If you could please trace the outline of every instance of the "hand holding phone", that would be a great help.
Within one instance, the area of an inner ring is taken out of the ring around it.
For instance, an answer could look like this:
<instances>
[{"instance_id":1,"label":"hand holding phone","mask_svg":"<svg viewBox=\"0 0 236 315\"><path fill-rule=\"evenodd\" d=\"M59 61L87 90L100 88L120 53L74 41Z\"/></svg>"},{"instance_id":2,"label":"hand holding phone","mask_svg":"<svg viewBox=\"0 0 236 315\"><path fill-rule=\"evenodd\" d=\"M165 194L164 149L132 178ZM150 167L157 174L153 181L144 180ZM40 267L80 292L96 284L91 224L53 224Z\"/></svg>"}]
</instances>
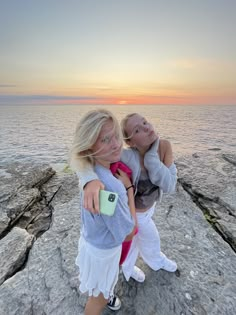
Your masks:
<instances>
[{"instance_id":1,"label":"hand holding phone","mask_svg":"<svg viewBox=\"0 0 236 315\"><path fill-rule=\"evenodd\" d=\"M118 198L118 194L117 193L103 190L100 190L99 195L99 202L100 212L103 214L107 215L112 216L114 213Z\"/></svg>"}]
</instances>

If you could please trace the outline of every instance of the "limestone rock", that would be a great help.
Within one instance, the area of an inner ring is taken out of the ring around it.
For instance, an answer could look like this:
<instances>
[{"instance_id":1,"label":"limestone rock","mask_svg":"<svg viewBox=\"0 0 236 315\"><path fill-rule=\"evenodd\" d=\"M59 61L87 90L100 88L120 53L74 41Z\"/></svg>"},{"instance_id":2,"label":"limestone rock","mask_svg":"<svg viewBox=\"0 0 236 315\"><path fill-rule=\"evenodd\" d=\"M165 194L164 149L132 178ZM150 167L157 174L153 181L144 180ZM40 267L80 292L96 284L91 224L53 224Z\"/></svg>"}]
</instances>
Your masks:
<instances>
[{"instance_id":1,"label":"limestone rock","mask_svg":"<svg viewBox=\"0 0 236 315\"><path fill-rule=\"evenodd\" d=\"M33 235L28 234L25 230L15 227L0 242L0 254L1 258L0 263L0 285L8 278L10 277L18 270L22 267L27 257L28 253L33 241Z\"/></svg>"},{"instance_id":2,"label":"limestone rock","mask_svg":"<svg viewBox=\"0 0 236 315\"><path fill-rule=\"evenodd\" d=\"M199 154L197 158L193 156L184 158L177 164L179 173L179 180L185 189L190 193L194 200L204 212L207 219L214 227L232 247L236 252L236 155L232 154L211 154Z\"/></svg>"},{"instance_id":3,"label":"limestone rock","mask_svg":"<svg viewBox=\"0 0 236 315\"><path fill-rule=\"evenodd\" d=\"M24 164L15 163L5 166L5 169L1 169L0 176L1 176L0 189L0 237L15 224L24 214L26 212L30 210L36 202L40 201L42 197L40 190L41 186L51 178L55 173L55 171L47 165L38 165Z\"/></svg>"},{"instance_id":4,"label":"limestone rock","mask_svg":"<svg viewBox=\"0 0 236 315\"><path fill-rule=\"evenodd\" d=\"M122 301L122 309L116 313L122 315L174 315L178 314L187 315L234 315L236 308L236 256L234 246L228 239L234 239L235 226L234 222L235 208L235 155L223 155L213 151L204 155L200 153L190 157L177 160L178 167L179 182L176 193L172 195L164 195L162 203L156 206L156 211L153 218L158 228L160 234L162 251L170 258L176 261L180 271L172 274L162 270L152 271L140 258L137 263L144 271L146 275L145 283L137 283L133 280L126 282L122 274L120 274L116 290ZM73 175L67 174L56 174L38 186L44 203L52 210L48 218L49 226L35 238L27 259L21 269L2 283L0 287L0 315L72 315L83 314L84 306L86 302L86 295L81 295L78 289L78 271L75 266L80 228L80 202L77 178ZM6 269L7 262L4 258L1 262L2 269ZM102 314L113 314L111 310L106 309ZM5 241L8 234L0 240L0 246ZM4 246L3 253L7 252ZM6 195L2 200L7 200Z\"/></svg>"}]
</instances>

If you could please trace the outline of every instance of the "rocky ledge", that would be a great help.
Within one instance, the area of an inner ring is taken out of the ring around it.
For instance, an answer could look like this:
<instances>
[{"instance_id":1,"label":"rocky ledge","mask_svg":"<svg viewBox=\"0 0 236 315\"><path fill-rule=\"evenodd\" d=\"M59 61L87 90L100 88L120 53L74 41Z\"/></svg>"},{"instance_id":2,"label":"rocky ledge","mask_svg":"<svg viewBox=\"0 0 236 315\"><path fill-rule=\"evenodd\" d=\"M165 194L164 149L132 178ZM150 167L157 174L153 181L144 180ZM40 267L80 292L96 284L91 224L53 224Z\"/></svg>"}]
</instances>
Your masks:
<instances>
[{"instance_id":1,"label":"rocky ledge","mask_svg":"<svg viewBox=\"0 0 236 315\"><path fill-rule=\"evenodd\" d=\"M234 315L236 311L236 217L236 155L210 151L182 158L177 161L179 179L176 194L164 196L162 203L157 207L154 219L158 227L161 238L163 252L178 263L179 270L175 273L169 273L162 270L155 272L146 266L140 258L138 264L146 274L146 281L141 284L131 280L126 282L121 273L116 289L122 300L122 308L116 314L159 315ZM74 262L76 257L80 226L80 204L77 178L71 173L57 173L47 165L16 164L0 168L1 181L0 189L0 315L75 315L82 314L87 297L79 293L76 267ZM110 310L105 310L103 314L114 314Z\"/></svg>"}]
</instances>

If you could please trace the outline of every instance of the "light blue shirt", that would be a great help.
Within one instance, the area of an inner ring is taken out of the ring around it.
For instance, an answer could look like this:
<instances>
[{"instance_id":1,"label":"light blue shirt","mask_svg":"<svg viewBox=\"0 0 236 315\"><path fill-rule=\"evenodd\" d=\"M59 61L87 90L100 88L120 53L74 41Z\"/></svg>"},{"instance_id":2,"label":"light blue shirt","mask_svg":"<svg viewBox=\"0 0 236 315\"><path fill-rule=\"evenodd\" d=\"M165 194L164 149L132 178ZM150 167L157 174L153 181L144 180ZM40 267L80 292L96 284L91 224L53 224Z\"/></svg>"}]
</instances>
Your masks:
<instances>
[{"instance_id":1,"label":"light blue shirt","mask_svg":"<svg viewBox=\"0 0 236 315\"><path fill-rule=\"evenodd\" d=\"M122 182L113 176L110 170L102 166L96 165L94 170L100 181L102 181L105 186L105 190L118 193L118 201L115 210L114 215L110 216L102 214L93 214L85 209L81 203L82 215L82 234L86 241L98 248L103 249L107 249L115 247L119 245L123 242L127 235L131 233L134 227L134 221L130 213L130 210L128 204L128 198L126 190ZM83 201L83 190L81 189L82 196L81 197L81 201Z\"/></svg>"}]
</instances>

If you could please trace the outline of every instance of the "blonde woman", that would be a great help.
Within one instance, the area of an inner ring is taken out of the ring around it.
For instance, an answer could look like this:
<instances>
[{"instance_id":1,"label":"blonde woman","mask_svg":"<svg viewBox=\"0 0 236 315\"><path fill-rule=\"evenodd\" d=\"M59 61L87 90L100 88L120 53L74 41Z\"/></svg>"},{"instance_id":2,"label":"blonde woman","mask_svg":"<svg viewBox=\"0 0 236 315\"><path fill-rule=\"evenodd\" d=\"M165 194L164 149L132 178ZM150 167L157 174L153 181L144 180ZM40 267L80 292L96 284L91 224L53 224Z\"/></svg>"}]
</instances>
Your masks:
<instances>
[{"instance_id":1,"label":"blonde woman","mask_svg":"<svg viewBox=\"0 0 236 315\"><path fill-rule=\"evenodd\" d=\"M83 293L87 292L89 296L85 309L85 315L99 315L106 305L113 310L118 310L120 307L120 299L113 294L114 288L118 280L119 267L119 263L121 252L121 245L123 241L132 238L134 231L134 219L131 214L135 212L133 193L133 187L130 180L126 174L121 171L114 177L110 170L110 164L119 160L122 148L122 137L119 124L114 116L109 111L103 110L96 110L87 113L83 116L78 125L75 134L73 147L71 151L71 164L72 168L82 170L85 175L89 168L93 168L97 177L103 184L103 188L109 191L118 193L118 200L113 217L102 214L94 214L85 210L82 205L81 209L82 225L80 238L78 255L76 259L76 263L79 268L80 290Z\"/></svg>"},{"instance_id":2,"label":"blonde woman","mask_svg":"<svg viewBox=\"0 0 236 315\"><path fill-rule=\"evenodd\" d=\"M135 190L135 203L138 226L138 234L133 238L131 247L127 257L122 266L123 273L127 281L131 277L140 282L145 281L145 275L142 270L135 266L136 261L139 255L150 268L156 271L160 269L163 269L169 272L174 272L178 269L176 262L167 258L161 251L159 233L152 218L155 208L156 201L160 200L162 193L171 193L175 191L177 179L177 171L173 159L172 149L170 142L159 138L152 125L142 116L136 113L127 116L122 120L121 125L124 139L129 148L123 150L121 157L121 161L125 163L132 171ZM99 212L98 201L99 203L98 192L102 188L102 184L97 179L96 175L90 170L89 175L85 176L82 173L82 184L84 188L84 207L92 212Z\"/></svg>"}]
</instances>

